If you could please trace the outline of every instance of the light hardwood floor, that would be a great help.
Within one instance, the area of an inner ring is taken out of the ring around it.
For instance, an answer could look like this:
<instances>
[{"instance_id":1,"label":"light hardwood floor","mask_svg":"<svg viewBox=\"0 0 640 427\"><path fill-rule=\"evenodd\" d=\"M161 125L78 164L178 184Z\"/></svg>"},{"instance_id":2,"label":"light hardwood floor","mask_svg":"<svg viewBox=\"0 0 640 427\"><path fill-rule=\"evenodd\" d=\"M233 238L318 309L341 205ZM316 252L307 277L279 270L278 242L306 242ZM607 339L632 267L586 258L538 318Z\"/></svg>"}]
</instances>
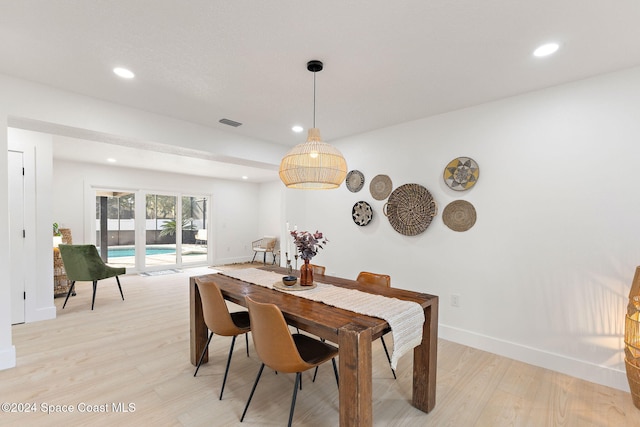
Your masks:
<instances>
[{"instance_id":1,"label":"light hardwood floor","mask_svg":"<svg viewBox=\"0 0 640 427\"><path fill-rule=\"evenodd\" d=\"M78 293L62 311L63 299L55 299L59 317L53 320L13 326L12 332L17 354L17 368L0 371L0 402L35 405L36 413L0 413L0 426L80 425L237 426L259 364L250 339L250 358L246 357L244 340L237 341L223 400L217 400L231 338L214 336L210 348L210 362L202 367L197 377L193 377L194 368L189 362L188 277L210 271L204 268L176 274L144 277L130 274L121 278L126 301L121 301L115 282L108 279L99 283L95 311L90 310L91 288L89 283L76 284ZM393 379L379 341L375 342L373 366L374 426L640 426L640 411L634 407L629 394L440 339L438 348L437 401L435 409L427 415L411 407L411 355L401 359L397 370L398 380ZM311 372L303 375L303 389L298 395L294 422L296 426L332 427L338 425L337 390L330 364L320 367L317 382L311 383ZM265 370L242 426L280 426L286 424L294 377ZM75 412L45 414L45 405L69 405ZM135 412L114 412L113 404L134 405ZM88 412L84 405L110 411L105 413Z\"/></svg>"}]
</instances>

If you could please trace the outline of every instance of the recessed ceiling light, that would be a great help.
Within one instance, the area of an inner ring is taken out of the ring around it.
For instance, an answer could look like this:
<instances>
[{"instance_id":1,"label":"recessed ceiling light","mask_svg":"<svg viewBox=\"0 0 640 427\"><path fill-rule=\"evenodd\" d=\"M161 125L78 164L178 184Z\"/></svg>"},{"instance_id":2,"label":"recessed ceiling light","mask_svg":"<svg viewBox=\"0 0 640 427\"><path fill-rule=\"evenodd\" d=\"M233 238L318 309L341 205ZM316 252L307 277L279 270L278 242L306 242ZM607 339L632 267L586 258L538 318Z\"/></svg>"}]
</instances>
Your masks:
<instances>
[{"instance_id":1,"label":"recessed ceiling light","mask_svg":"<svg viewBox=\"0 0 640 427\"><path fill-rule=\"evenodd\" d=\"M120 77L127 79L131 79L135 77L135 74L131 71L127 69L119 67L113 68L113 72Z\"/></svg>"},{"instance_id":2,"label":"recessed ceiling light","mask_svg":"<svg viewBox=\"0 0 640 427\"><path fill-rule=\"evenodd\" d=\"M538 57L542 57L550 55L554 53L559 49L559 45L556 43L548 43L538 47L533 53L534 56Z\"/></svg>"},{"instance_id":3,"label":"recessed ceiling light","mask_svg":"<svg viewBox=\"0 0 640 427\"><path fill-rule=\"evenodd\" d=\"M302 132L303 131L303 127L298 125L296 125L292 127L292 131L298 133Z\"/></svg>"},{"instance_id":4,"label":"recessed ceiling light","mask_svg":"<svg viewBox=\"0 0 640 427\"><path fill-rule=\"evenodd\" d=\"M116 161L116 159L112 158L107 158L107 160L106 158L107 162L111 163L115 163Z\"/></svg>"},{"instance_id":5,"label":"recessed ceiling light","mask_svg":"<svg viewBox=\"0 0 640 427\"><path fill-rule=\"evenodd\" d=\"M247 180L248 178L248 176L244 175L246 176L242 176L243 181L244 180Z\"/></svg>"}]
</instances>

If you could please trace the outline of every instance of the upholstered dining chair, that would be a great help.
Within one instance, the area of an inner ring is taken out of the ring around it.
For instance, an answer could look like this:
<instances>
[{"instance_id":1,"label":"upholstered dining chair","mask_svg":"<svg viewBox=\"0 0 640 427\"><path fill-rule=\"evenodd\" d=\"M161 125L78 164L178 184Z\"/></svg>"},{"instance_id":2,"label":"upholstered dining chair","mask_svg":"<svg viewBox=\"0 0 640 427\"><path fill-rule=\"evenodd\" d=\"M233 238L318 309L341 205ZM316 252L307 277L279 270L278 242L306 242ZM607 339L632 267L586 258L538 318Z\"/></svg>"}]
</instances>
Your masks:
<instances>
[{"instance_id":1,"label":"upholstered dining chair","mask_svg":"<svg viewBox=\"0 0 640 427\"><path fill-rule=\"evenodd\" d=\"M76 281L89 281L93 283L93 292L91 309L94 310L95 299L97 286L97 282L106 278L115 277L122 299L124 298L120 282L118 276L126 273L126 268L119 267L112 267L104 263L99 254L95 245L90 244L86 245L67 245L59 244L59 249L66 275L71 284L67 293L63 306L64 310L69 297L73 293Z\"/></svg>"},{"instance_id":2,"label":"upholstered dining chair","mask_svg":"<svg viewBox=\"0 0 640 427\"><path fill-rule=\"evenodd\" d=\"M391 280L389 275L375 273L363 271L358 274L356 281L362 284L377 286L390 287ZM384 336L380 337L387 359L391 367L391 361L389 353L386 344L384 340ZM395 371L392 367L391 369L394 379L396 379L396 375Z\"/></svg>"},{"instance_id":3,"label":"upholstered dining chair","mask_svg":"<svg viewBox=\"0 0 640 427\"><path fill-rule=\"evenodd\" d=\"M230 313L220 290L216 284L212 282L198 283L197 286L201 296L204 321L210 333L206 344L199 359L194 375L194 378L197 374L214 333L223 336L232 336L232 338L219 398L220 401L223 395L235 343L237 336L245 333L247 358L249 356L248 341L248 332L250 332L250 321L248 311L243 311Z\"/></svg>"},{"instance_id":4,"label":"upholstered dining chair","mask_svg":"<svg viewBox=\"0 0 640 427\"><path fill-rule=\"evenodd\" d=\"M243 421L265 365L278 372L287 373L296 373L288 425L291 426L294 412L298 387L301 383L301 373L330 360L332 361L337 384L339 381L335 358L338 354L338 348L303 334L291 334L281 311L276 305L254 301L249 297L245 297L252 325L252 337L255 349L262 362L240 421Z\"/></svg>"}]
</instances>

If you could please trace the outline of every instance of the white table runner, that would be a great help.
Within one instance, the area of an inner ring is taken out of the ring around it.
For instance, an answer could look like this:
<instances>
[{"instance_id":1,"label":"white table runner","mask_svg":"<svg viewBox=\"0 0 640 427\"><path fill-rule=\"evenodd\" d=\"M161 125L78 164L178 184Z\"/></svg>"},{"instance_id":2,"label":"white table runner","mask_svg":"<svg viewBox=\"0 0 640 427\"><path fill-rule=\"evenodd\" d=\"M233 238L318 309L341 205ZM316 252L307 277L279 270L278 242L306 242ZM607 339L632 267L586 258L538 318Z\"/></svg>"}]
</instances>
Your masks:
<instances>
[{"instance_id":1,"label":"white table runner","mask_svg":"<svg viewBox=\"0 0 640 427\"><path fill-rule=\"evenodd\" d=\"M294 295L358 313L383 319L389 323L393 337L393 347L391 359L392 368L396 369L398 359L421 343L423 326L425 320L423 308L417 303L364 292L316 282L317 286L313 289L292 292L282 291ZM277 290L273 284L282 280L282 274L252 268L248 268L219 273L249 283Z\"/></svg>"}]
</instances>

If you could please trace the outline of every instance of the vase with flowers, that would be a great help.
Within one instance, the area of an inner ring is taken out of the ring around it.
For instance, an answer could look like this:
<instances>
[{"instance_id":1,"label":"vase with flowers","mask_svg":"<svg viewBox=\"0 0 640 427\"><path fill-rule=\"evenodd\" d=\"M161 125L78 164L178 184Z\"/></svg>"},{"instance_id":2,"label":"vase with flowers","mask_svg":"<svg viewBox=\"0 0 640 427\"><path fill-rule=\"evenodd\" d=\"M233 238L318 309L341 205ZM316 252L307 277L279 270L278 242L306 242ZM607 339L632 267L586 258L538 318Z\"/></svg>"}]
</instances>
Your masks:
<instances>
[{"instance_id":1,"label":"vase with flowers","mask_svg":"<svg viewBox=\"0 0 640 427\"><path fill-rule=\"evenodd\" d=\"M321 232L317 231L313 233L306 231L299 231L295 230L290 232L300 256L304 260L304 264L300 268L300 286L311 286L313 283L313 270L309 262L328 241Z\"/></svg>"}]
</instances>

